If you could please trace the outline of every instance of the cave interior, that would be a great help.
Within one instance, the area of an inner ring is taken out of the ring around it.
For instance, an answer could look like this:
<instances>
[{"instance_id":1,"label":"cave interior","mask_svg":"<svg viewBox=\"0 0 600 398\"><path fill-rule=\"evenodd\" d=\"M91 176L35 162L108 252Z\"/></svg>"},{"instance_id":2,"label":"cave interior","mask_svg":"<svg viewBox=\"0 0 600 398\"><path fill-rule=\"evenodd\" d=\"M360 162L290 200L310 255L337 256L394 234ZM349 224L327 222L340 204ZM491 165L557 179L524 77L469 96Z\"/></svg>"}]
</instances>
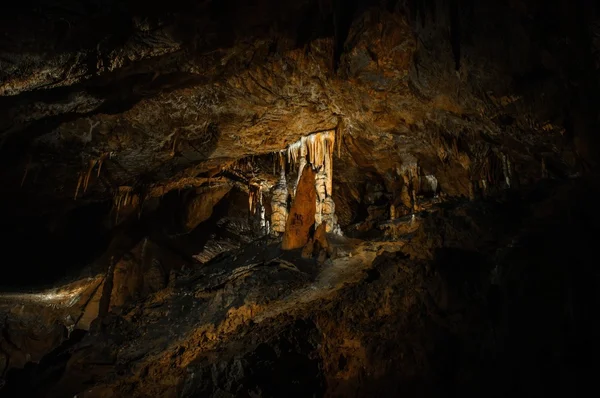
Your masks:
<instances>
[{"instance_id":1,"label":"cave interior","mask_svg":"<svg viewBox=\"0 0 600 398\"><path fill-rule=\"evenodd\" d=\"M505 397L588 396L598 375L600 273L595 251L600 220L595 204L600 196L600 5L591 0L75 0L23 0L3 6L0 21L0 214L4 231L0 275L0 397L125 397Z\"/></svg>"}]
</instances>

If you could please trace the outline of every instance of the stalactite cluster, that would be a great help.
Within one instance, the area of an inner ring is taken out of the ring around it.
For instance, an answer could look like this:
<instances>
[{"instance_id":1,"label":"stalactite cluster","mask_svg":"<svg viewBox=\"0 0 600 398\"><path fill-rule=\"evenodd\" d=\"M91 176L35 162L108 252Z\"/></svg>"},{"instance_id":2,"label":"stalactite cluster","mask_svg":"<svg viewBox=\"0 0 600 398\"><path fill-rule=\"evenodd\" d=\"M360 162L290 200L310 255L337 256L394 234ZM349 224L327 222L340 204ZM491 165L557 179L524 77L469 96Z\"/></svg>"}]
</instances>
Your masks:
<instances>
[{"instance_id":1,"label":"stalactite cluster","mask_svg":"<svg viewBox=\"0 0 600 398\"><path fill-rule=\"evenodd\" d=\"M265 207L263 203L263 188L262 184L254 181L251 181L248 188L249 190L249 197L248 195L249 203L249 211L250 217L255 219L258 223L257 227L262 233L267 234L270 232L270 222L266 220L266 211Z\"/></svg>"},{"instance_id":2,"label":"stalactite cluster","mask_svg":"<svg viewBox=\"0 0 600 398\"><path fill-rule=\"evenodd\" d=\"M339 231L335 214L335 205L332 198L333 188L333 155L335 148L336 130L320 132L309 135L288 146L287 151L287 160L291 167L299 169L295 187L297 186L303 169L307 163L316 171L315 186L317 194L316 212L315 216L316 226L325 223L327 232ZM283 166L280 180L273 192L273 206L272 223L274 232L284 232L285 221L283 217L287 218L287 189L284 169ZM286 208L284 212L283 208L284 204Z\"/></svg>"},{"instance_id":3,"label":"stalactite cluster","mask_svg":"<svg viewBox=\"0 0 600 398\"><path fill-rule=\"evenodd\" d=\"M86 172L80 172L79 175L74 197L76 200L79 194L80 188L84 188L83 189L84 194L87 191L92 173L97 166L96 177L100 177L100 175L104 161L110 157L110 153L105 153L97 159L90 159L89 161L88 168Z\"/></svg>"},{"instance_id":4,"label":"stalactite cluster","mask_svg":"<svg viewBox=\"0 0 600 398\"><path fill-rule=\"evenodd\" d=\"M515 169L508 155L500 151L496 152L490 151L480 161L481 164L478 172L471 183L470 192L470 196L473 200L479 194L485 197L489 195L491 189L500 189L511 188L514 184L518 185L518 178L516 175ZM542 159L542 178L546 172L544 159Z\"/></svg>"},{"instance_id":5,"label":"stalactite cluster","mask_svg":"<svg viewBox=\"0 0 600 398\"><path fill-rule=\"evenodd\" d=\"M249 197L248 195L249 203L249 211L251 215L255 215L259 211L262 204L262 192L260 184L250 183L248 189L249 187Z\"/></svg>"},{"instance_id":6,"label":"stalactite cluster","mask_svg":"<svg viewBox=\"0 0 600 398\"><path fill-rule=\"evenodd\" d=\"M120 213L122 209L128 206L132 206L133 208L137 208L140 203L140 196L134 192L132 187L128 186L120 186L113 197L113 208L115 212L115 222L118 222Z\"/></svg>"}]
</instances>

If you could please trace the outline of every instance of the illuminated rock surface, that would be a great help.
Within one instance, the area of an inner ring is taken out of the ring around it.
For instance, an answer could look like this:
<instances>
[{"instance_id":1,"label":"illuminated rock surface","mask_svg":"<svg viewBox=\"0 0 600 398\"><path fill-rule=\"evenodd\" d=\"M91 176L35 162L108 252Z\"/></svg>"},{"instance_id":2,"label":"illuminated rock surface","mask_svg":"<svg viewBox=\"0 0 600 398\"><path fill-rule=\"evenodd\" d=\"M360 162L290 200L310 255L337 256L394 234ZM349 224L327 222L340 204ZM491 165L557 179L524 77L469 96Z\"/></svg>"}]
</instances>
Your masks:
<instances>
[{"instance_id":1,"label":"illuminated rock surface","mask_svg":"<svg viewBox=\"0 0 600 398\"><path fill-rule=\"evenodd\" d=\"M0 396L85 397L314 397L582 396L596 374L598 329L594 322L597 304L598 169L600 152L600 9L593 1L314 0L290 1L260 0L152 1L35 0L6 4L0 17L0 216L5 230L0 275Z\"/></svg>"},{"instance_id":2,"label":"illuminated rock surface","mask_svg":"<svg viewBox=\"0 0 600 398\"><path fill-rule=\"evenodd\" d=\"M290 210L286 226L286 230L283 236L282 249L287 250L302 248L309 240L311 230L314 230L315 223L316 203L317 197L315 187L315 174L310 165L305 165L301 171L301 176L297 186L296 191Z\"/></svg>"}]
</instances>

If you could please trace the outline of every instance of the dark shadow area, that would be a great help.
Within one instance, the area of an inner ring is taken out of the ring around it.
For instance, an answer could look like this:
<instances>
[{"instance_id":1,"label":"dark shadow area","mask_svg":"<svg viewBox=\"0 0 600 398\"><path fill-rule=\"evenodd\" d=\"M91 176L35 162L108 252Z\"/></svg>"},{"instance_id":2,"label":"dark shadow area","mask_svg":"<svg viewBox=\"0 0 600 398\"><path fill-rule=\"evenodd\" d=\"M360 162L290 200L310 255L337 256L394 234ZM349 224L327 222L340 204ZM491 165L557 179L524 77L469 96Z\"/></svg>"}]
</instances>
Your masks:
<instances>
[{"instance_id":1,"label":"dark shadow area","mask_svg":"<svg viewBox=\"0 0 600 398\"><path fill-rule=\"evenodd\" d=\"M317 397L322 396L325 390L325 382L321 369L322 363L313 353L316 349L320 339L319 334L314 323L310 321L299 320L272 339L257 345L247 353L224 362L222 367L215 371L198 366L191 369L197 377L187 379L181 397L213 396L221 392L226 392L235 396L252 396L258 394L264 397L278 397L285 396L302 398L312 396ZM234 371L242 362L246 371L242 373Z\"/></svg>"},{"instance_id":2,"label":"dark shadow area","mask_svg":"<svg viewBox=\"0 0 600 398\"><path fill-rule=\"evenodd\" d=\"M8 262L5 260L0 281L2 291L16 291L32 288L51 287L66 277L76 275L107 248L109 241L108 217L111 207L111 203L98 203L73 209L66 214L49 218L38 217L11 219L7 217L2 220L4 230L8 232L4 237L3 252L6 259L12 259Z\"/></svg>"},{"instance_id":3,"label":"dark shadow area","mask_svg":"<svg viewBox=\"0 0 600 398\"><path fill-rule=\"evenodd\" d=\"M25 395L32 397L41 397L45 396L47 389L52 387L62 378L70 358L72 357L73 351L86 335L86 331L76 329L71 334L62 344L49 353L37 364L29 363L22 369L13 369L9 370L6 376L7 383L0 391L2 397L13 397Z\"/></svg>"}]
</instances>

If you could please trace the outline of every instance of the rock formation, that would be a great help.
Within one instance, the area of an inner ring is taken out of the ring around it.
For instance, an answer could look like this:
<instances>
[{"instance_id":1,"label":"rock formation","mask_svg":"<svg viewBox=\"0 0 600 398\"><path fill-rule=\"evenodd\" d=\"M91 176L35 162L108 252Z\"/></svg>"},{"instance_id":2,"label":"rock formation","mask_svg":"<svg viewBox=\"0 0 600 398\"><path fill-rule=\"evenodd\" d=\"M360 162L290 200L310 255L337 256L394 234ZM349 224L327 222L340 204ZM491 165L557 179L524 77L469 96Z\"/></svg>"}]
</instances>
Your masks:
<instances>
[{"instance_id":1,"label":"rock formation","mask_svg":"<svg viewBox=\"0 0 600 398\"><path fill-rule=\"evenodd\" d=\"M285 173L285 169L283 166L280 173L280 178L277 183L272 192L271 207L272 207L271 224L272 232L279 234L284 234L288 216L288 199L289 195Z\"/></svg>"},{"instance_id":2,"label":"rock formation","mask_svg":"<svg viewBox=\"0 0 600 398\"><path fill-rule=\"evenodd\" d=\"M0 396L84 397L364 397L518 396L581 395L594 379L593 361L598 332L594 322L598 275L595 248L600 147L600 7L593 1L318 0L288 1L202 0L154 1L32 0L7 4L0 15L0 219L5 230L0 275Z\"/></svg>"},{"instance_id":3,"label":"rock formation","mask_svg":"<svg viewBox=\"0 0 600 398\"><path fill-rule=\"evenodd\" d=\"M293 166L298 165L298 185L304 169L307 164L317 171L314 184L317 196L316 205L315 221L317 228L321 223L325 223L327 232L335 231L339 233L339 229L335 212L335 204L332 198L333 194L333 154L335 146L335 131L319 132L302 138L298 141L288 147L287 151L289 163Z\"/></svg>"},{"instance_id":4,"label":"rock formation","mask_svg":"<svg viewBox=\"0 0 600 398\"><path fill-rule=\"evenodd\" d=\"M287 250L302 248L309 241L311 229L314 229L315 223L316 206L317 196L315 190L315 174L310 164L306 164L299 172L301 177L298 183L287 221L282 243L282 249Z\"/></svg>"}]
</instances>

